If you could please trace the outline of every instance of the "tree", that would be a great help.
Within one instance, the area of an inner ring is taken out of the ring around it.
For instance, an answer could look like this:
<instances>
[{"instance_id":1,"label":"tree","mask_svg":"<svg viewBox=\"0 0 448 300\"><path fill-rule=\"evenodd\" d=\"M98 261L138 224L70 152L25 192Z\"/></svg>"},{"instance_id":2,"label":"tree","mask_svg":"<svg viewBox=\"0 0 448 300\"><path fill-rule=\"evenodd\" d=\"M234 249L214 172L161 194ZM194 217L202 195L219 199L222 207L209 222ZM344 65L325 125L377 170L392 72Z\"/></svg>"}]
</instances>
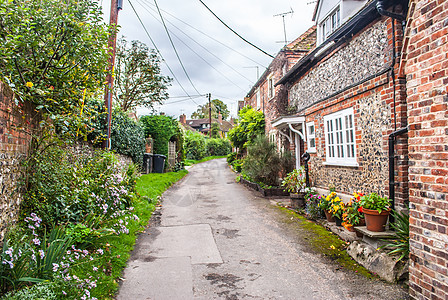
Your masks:
<instances>
[{"instance_id":1,"label":"tree","mask_svg":"<svg viewBox=\"0 0 448 300\"><path fill-rule=\"evenodd\" d=\"M103 23L101 9L95 1L85 0L68 0L64 1L56 0L0 0L0 76L13 90L20 107L20 102L29 101L34 103L38 111L53 119L53 124L62 124L68 127L68 123L75 119L74 114L79 116L86 99L103 93L108 61L108 51L107 42L111 29Z\"/></svg>"},{"instance_id":2,"label":"tree","mask_svg":"<svg viewBox=\"0 0 448 300\"><path fill-rule=\"evenodd\" d=\"M167 89L171 79L161 75L160 62L159 58L154 50L150 50L145 44L139 41L132 41L129 46L128 43L123 36L118 42L117 47L114 90L114 101L121 106L123 111L127 111L138 106L143 106L152 110L155 104L162 104L168 97Z\"/></svg>"},{"instance_id":3,"label":"tree","mask_svg":"<svg viewBox=\"0 0 448 300\"><path fill-rule=\"evenodd\" d=\"M256 137L265 133L265 121L263 113L255 110L249 106L243 108L239 113L239 124L230 130L228 134L229 139L232 143L234 147L239 148L240 151L244 150L249 145L254 141Z\"/></svg>"},{"instance_id":4,"label":"tree","mask_svg":"<svg viewBox=\"0 0 448 300\"><path fill-rule=\"evenodd\" d=\"M225 120L229 117L230 113L225 103L218 99L212 99L211 102L212 111L211 115L213 119L218 119L218 114L221 113L223 121L224 120ZM209 116L209 104L207 103L203 105L199 105L197 109L191 116L192 119L199 119L208 118Z\"/></svg>"}]
</instances>

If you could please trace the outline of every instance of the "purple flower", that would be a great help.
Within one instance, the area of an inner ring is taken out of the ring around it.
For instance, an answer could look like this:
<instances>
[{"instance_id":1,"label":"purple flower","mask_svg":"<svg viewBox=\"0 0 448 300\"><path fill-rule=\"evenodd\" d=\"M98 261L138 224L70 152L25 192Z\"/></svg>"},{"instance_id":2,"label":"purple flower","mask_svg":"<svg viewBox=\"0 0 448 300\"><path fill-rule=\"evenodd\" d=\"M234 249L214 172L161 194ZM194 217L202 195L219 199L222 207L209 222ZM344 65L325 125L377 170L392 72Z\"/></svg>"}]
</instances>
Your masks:
<instances>
[{"instance_id":1,"label":"purple flower","mask_svg":"<svg viewBox=\"0 0 448 300\"><path fill-rule=\"evenodd\" d=\"M35 245L40 245L41 243L41 242L38 238L34 238L33 241Z\"/></svg>"},{"instance_id":2,"label":"purple flower","mask_svg":"<svg viewBox=\"0 0 448 300\"><path fill-rule=\"evenodd\" d=\"M40 257L42 260L45 256L45 254L43 250L39 250Z\"/></svg>"},{"instance_id":3,"label":"purple flower","mask_svg":"<svg viewBox=\"0 0 448 300\"><path fill-rule=\"evenodd\" d=\"M102 255L104 254L104 252L101 248L97 250L98 253Z\"/></svg>"},{"instance_id":4,"label":"purple flower","mask_svg":"<svg viewBox=\"0 0 448 300\"><path fill-rule=\"evenodd\" d=\"M55 263L51 264L53 265L53 272L57 272L57 271L59 267L59 265Z\"/></svg>"}]
</instances>

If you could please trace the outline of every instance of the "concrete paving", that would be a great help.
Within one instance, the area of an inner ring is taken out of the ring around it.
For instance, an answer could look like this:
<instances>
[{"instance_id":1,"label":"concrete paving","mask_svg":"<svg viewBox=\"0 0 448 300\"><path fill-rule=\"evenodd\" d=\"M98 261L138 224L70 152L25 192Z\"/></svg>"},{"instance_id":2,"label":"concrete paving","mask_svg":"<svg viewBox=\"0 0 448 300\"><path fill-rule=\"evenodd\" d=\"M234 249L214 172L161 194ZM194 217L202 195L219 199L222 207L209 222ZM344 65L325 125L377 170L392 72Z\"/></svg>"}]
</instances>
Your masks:
<instances>
[{"instance_id":1,"label":"concrete paving","mask_svg":"<svg viewBox=\"0 0 448 300\"><path fill-rule=\"evenodd\" d=\"M367 278L343 269L318 253L314 253L300 237L300 233L288 215L276 208L273 201L265 199L235 182L235 174L228 169L224 158L195 165L184 179L165 193L163 197L163 208L155 213L150 225L140 236L124 273L117 299L151 299L155 300L174 299L377 299L408 299L407 292L398 286Z\"/></svg>"}]
</instances>

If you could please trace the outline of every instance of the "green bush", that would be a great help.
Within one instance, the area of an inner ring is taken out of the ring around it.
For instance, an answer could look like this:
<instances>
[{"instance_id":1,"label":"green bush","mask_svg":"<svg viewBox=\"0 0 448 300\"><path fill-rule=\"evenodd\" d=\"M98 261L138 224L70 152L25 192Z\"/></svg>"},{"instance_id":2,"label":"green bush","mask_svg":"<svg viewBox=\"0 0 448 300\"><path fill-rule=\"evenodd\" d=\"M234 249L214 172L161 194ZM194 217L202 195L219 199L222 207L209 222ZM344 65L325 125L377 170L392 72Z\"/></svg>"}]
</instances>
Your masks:
<instances>
[{"instance_id":1,"label":"green bush","mask_svg":"<svg viewBox=\"0 0 448 300\"><path fill-rule=\"evenodd\" d=\"M110 216L115 210L129 207L135 191L135 166L131 165L128 170L122 171L113 153L99 150L92 152L80 151L76 154L72 148L49 144L44 151L38 151L25 163L27 176L24 181L26 192L21 205L22 219L34 212L42 218L45 225L54 225L80 221L88 214L92 213Z\"/></svg>"},{"instance_id":2,"label":"green bush","mask_svg":"<svg viewBox=\"0 0 448 300\"><path fill-rule=\"evenodd\" d=\"M237 158L237 152L232 152L228 154L227 157L227 162L228 164L232 164Z\"/></svg>"},{"instance_id":3,"label":"green bush","mask_svg":"<svg viewBox=\"0 0 448 300\"><path fill-rule=\"evenodd\" d=\"M145 136L143 128L132 119L124 112L119 109L115 109L113 115L111 137L111 143L112 149L118 153L131 157L134 163L141 167L143 160L143 155L145 151Z\"/></svg>"},{"instance_id":4,"label":"green bush","mask_svg":"<svg viewBox=\"0 0 448 300\"><path fill-rule=\"evenodd\" d=\"M240 153L244 152L247 147L254 142L256 137L260 135L264 135L265 131L265 118L263 113L255 110L249 106L240 110L239 115L238 125L231 129L228 134L229 139L234 147L238 148Z\"/></svg>"},{"instance_id":5,"label":"green bush","mask_svg":"<svg viewBox=\"0 0 448 300\"><path fill-rule=\"evenodd\" d=\"M57 296L53 290L55 284L49 283L41 283L25 288L16 292L11 292L5 295L1 300L41 300L56 300Z\"/></svg>"},{"instance_id":6,"label":"green bush","mask_svg":"<svg viewBox=\"0 0 448 300\"><path fill-rule=\"evenodd\" d=\"M226 139L217 138L213 139L210 139L206 141L206 147L207 155L210 156L224 156L229 154L232 150L231 144L229 143L231 142Z\"/></svg>"},{"instance_id":7,"label":"green bush","mask_svg":"<svg viewBox=\"0 0 448 300\"><path fill-rule=\"evenodd\" d=\"M276 146L267 139L264 135L260 135L255 139L253 144L248 147L248 154L244 161L242 168L242 172L248 176L253 180L259 183L272 186L278 186L278 179L279 175L282 170L281 163L281 157L277 151Z\"/></svg>"},{"instance_id":8,"label":"green bush","mask_svg":"<svg viewBox=\"0 0 448 300\"><path fill-rule=\"evenodd\" d=\"M187 131L185 135L184 149L185 149L186 158L192 160L199 160L205 157L206 155L206 139L203 135L198 132Z\"/></svg>"}]
</instances>

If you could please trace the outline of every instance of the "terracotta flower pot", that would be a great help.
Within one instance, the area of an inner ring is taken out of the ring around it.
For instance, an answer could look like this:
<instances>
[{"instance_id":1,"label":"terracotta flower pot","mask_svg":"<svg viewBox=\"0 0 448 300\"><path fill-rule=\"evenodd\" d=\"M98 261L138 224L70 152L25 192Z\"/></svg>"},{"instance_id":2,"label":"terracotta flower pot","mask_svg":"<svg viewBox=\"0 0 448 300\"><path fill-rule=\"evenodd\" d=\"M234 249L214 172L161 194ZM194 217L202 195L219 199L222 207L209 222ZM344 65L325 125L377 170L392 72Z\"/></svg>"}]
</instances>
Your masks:
<instances>
[{"instance_id":1,"label":"terracotta flower pot","mask_svg":"<svg viewBox=\"0 0 448 300\"><path fill-rule=\"evenodd\" d=\"M352 224L344 223L343 222L344 229L345 227L348 231L352 232L355 232L354 226Z\"/></svg>"},{"instance_id":2,"label":"terracotta flower pot","mask_svg":"<svg viewBox=\"0 0 448 300\"><path fill-rule=\"evenodd\" d=\"M375 232L380 232L385 231L385 226L387 223L388 217L390 213L391 210L383 210L380 215L377 210L372 210L364 208L363 207L363 212L365 216L366 225L368 230Z\"/></svg>"},{"instance_id":3,"label":"terracotta flower pot","mask_svg":"<svg viewBox=\"0 0 448 300\"><path fill-rule=\"evenodd\" d=\"M327 220L329 222L335 222L335 220L333 216L329 211L325 210L324 212Z\"/></svg>"}]
</instances>

